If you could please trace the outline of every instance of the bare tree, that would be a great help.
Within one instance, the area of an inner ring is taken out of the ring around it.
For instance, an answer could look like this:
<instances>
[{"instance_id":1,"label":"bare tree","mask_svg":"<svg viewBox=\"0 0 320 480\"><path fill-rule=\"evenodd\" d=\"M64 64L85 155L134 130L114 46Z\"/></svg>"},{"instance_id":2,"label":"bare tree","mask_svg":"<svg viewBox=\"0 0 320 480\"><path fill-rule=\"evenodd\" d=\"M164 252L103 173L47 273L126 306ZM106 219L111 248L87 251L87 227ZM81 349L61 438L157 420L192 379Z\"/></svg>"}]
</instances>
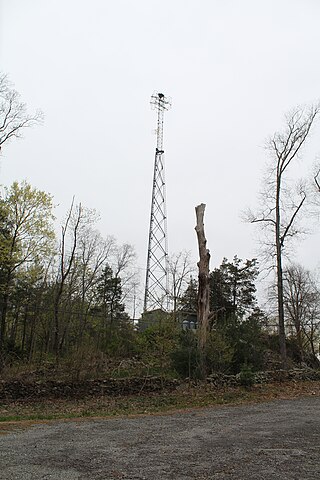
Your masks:
<instances>
[{"instance_id":1,"label":"bare tree","mask_svg":"<svg viewBox=\"0 0 320 480\"><path fill-rule=\"evenodd\" d=\"M186 251L182 251L178 253L171 256L168 263L169 267L168 271L169 273L169 278L170 294L172 301L172 308L174 320L176 316L178 302L180 297L187 287L191 275L194 273L195 269L191 261L191 257L190 252Z\"/></svg>"},{"instance_id":2,"label":"bare tree","mask_svg":"<svg viewBox=\"0 0 320 480\"><path fill-rule=\"evenodd\" d=\"M283 256L285 247L289 239L302 233L297 222L298 218L306 199L306 193L303 184L298 185L295 195L293 188L286 188L287 175L291 165L299 156L300 152L308 137L312 126L319 112L319 105L308 108L297 108L290 114L286 116L286 126L283 132L276 132L269 140L267 146L271 159L271 163L268 178L261 193L262 207L260 211L256 213L249 212L246 219L253 223L260 223L262 227L272 232L271 242L265 244L268 248L268 253L274 261L272 265L276 268L277 288L278 320L280 351L283 363L286 367L285 318L284 314L283 269Z\"/></svg>"},{"instance_id":3,"label":"bare tree","mask_svg":"<svg viewBox=\"0 0 320 480\"><path fill-rule=\"evenodd\" d=\"M0 74L0 151L3 144L14 137L18 138L22 136L22 132L25 128L33 126L41 122L43 117L42 112L38 111L32 115L27 113L26 103L21 102L19 93L13 89L11 84L5 74Z\"/></svg>"},{"instance_id":4,"label":"bare tree","mask_svg":"<svg viewBox=\"0 0 320 480\"><path fill-rule=\"evenodd\" d=\"M75 207L74 206L74 197L64 225L61 228L61 240L59 258L60 256L59 265L59 269L56 293L54 303L54 350L57 364L59 362L60 350L60 315L59 317L61 299L64 289L66 280L70 274L75 258L78 241L78 236L79 230L83 216L83 210L81 204ZM71 248L69 253L67 253L67 234L70 229L72 237L71 244Z\"/></svg>"},{"instance_id":5,"label":"bare tree","mask_svg":"<svg viewBox=\"0 0 320 480\"><path fill-rule=\"evenodd\" d=\"M122 294L121 303L131 303L133 307L133 312L135 309L136 295L136 291L139 284L137 269L136 269L134 264L136 259L136 253L134 247L131 245L126 243L115 248L114 252L113 271L115 278L121 278L121 286Z\"/></svg>"},{"instance_id":6,"label":"bare tree","mask_svg":"<svg viewBox=\"0 0 320 480\"><path fill-rule=\"evenodd\" d=\"M90 308L95 295L95 290L94 288L103 269L103 265L108 261L115 248L115 240L111 235L104 240L98 231L92 228L92 224L97 220L95 215L91 216L89 211L89 217L84 228L80 229L77 253L77 266L80 297L81 297L79 316L79 343L81 343L83 335L86 325Z\"/></svg>"},{"instance_id":7,"label":"bare tree","mask_svg":"<svg viewBox=\"0 0 320 480\"><path fill-rule=\"evenodd\" d=\"M301 362L305 360L305 351L310 347L313 354L315 357L315 349L314 340L317 333L320 333L318 329L320 320L319 293L316 283L310 272L300 265L292 264L284 270L284 300L286 319L288 324L293 326L297 340Z\"/></svg>"}]
</instances>

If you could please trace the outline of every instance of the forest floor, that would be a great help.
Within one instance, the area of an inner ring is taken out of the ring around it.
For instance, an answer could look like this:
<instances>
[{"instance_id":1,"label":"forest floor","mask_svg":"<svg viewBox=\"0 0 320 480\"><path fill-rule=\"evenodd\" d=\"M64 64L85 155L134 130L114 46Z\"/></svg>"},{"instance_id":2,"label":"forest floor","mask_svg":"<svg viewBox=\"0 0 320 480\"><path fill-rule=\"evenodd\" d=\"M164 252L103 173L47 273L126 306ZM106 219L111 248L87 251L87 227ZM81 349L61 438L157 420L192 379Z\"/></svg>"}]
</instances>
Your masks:
<instances>
[{"instance_id":1,"label":"forest floor","mask_svg":"<svg viewBox=\"0 0 320 480\"><path fill-rule=\"evenodd\" d=\"M10 400L0 399L0 433L21 422L75 418L98 417L112 417L166 413L203 407L210 407L218 405L236 405L258 403L278 399L292 399L302 397L320 396L320 381L289 381L255 385L251 387L230 387L218 388L205 384L183 384L172 390L163 390L159 392L112 396L102 395L73 399L64 398L30 399L26 398L17 400Z\"/></svg>"}]
</instances>

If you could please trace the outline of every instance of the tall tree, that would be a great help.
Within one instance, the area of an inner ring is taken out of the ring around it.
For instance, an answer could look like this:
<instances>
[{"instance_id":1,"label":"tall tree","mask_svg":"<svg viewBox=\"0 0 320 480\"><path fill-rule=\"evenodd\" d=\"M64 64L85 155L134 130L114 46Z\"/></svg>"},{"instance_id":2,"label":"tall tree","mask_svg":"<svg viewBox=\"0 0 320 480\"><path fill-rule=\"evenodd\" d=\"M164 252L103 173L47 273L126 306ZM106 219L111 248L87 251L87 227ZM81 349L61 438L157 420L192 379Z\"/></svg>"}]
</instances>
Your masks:
<instances>
[{"instance_id":1,"label":"tall tree","mask_svg":"<svg viewBox=\"0 0 320 480\"><path fill-rule=\"evenodd\" d=\"M100 308L105 319L108 324L113 325L118 320L120 320L124 311L124 305L122 302L122 293L121 278L117 275L114 274L112 268L107 264L106 264L101 275L98 280L96 291L96 303Z\"/></svg>"},{"instance_id":2,"label":"tall tree","mask_svg":"<svg viewBox=\"0 0 320 480\"><path fill-rule=\"evenodd\" d=\"M231 262L224 258L220 266L214 269L210 274L209 282L210 292L210 306L211 318L218 322L235 315L240 321L243 316L247 316L253 312L256 307L256 301L255 294L256 290L255 283L259 272L257 259L253 259L244 261L235 256ZM197 308L197 283L195 279L191 278L178 303L180 310L195 313Z\"/></svg>"},{"instance_id":3,"label":"tall tree","mask_svg":"<svg viewBox=\"0 0 320 480\"><path fill-rule=\"evenodd\" d=\"M61 336L60 311L61 301L67 279L71 273L76 256L76 251L78 243L78 237L83 219L83 210L81 204L74 206L74 198L73 200L65 222L61 229L61 236L59 256L59 265L54 303L54 344L53 346L57 363L59 362L61 346ZM70 234L71 240L70 250L69 252L67 246L68 234Z\"/></svg>"},{"instance_id":4,"label":"tall tree","mask_svg":"<svg viewBox=\"0 0 320 480\"><path fill-rule=\"evenodd\" d=\"M17 271L25 266L39 261L43 256L50 255L53 248L54 232L52 222L54 217L52 212L53 206L52 201L52 197L48 194L33 187L24 181L20 186L16 181L10 188L5 188L5 194L1 201L1 210L6 217L6 225L4 231L2 227L2 238L3 240L1 258L2 263L0 268L2 280L0 311L0 351L3 351L6 332L6 325L8 305L11 284Z\"/></svg>"},{"instance_id":5,"label":"tall tree","mask_svg":"<svg viewBox=\"0 0 320 480\"><path fill-rule=\"evenodd\" d=\"M185 290L181 295L178 300L178 305L179 311L196 314L197 312L197 306L198 286L197 281L193 278L191 277Z\"/></svg>"},{"instance_id":6,"label":"tall tree","mask_svg":"<svg viewBox=\"0 0 320 480\"><path fill-rule=\"evenodd\" d=\"M207 367L213 369L231 369L235 372L240 371L244 364L249 364L258 368L262 366L264 351L262 329L263 314L257 305L255 294L256 290L255 284L258 274L258 264L256 259L243 261L236 256L230 261L224 258L221 265L212 271L209 278L210 296L210 307L208 343L206 349L206 357ZM191 280L179 303L183 311L192 313L197 311L197 286L195 280Z\"/></svg>"},{"instance_id":7,"label":"tall tree","mask_svg":"<svg viewBox=\"0 0 320 480\"><path fill-rule=\"evenodd\" d=\"M319 105L308 108L297 108L290 114L286 116L286 125L284 131L275 133L269 140L267 146L271 159L267 178L264 184L264 188L261 193L262 205L261 210L256 213L249 212L247 219L252 223L258 223L264 228L272 232L271 248L268 252L272 260L276 259L274 265L276 270L277 286L278 322L280 351L283 365L286 366L286 346L283 279L283 255L289 239L298 235L301 231L298 227L297 221L306 199L305 189L300 184L295 195L292 188L286 188L286 182L290 168L299 155L310 133L311 128L319 112Z\"/></svg>"},{"instance_id":8,"label":"tall tree","mask_svg":"<svg viewBox=\"0 0 320 480\"><path fill-rule=\"evenodd\" d=\"M91 309L91 313L96 316L102 328L98 329L98 342L104 351L113 352L114 355L121 356L130 350L130 346L133 330L132 325L129 320L129 317L125 311L125 305L123 301L122 282L119 274L115 273L109 264L105 264L102 273L98 279L95 289L96 293L93 305Z\"/></svg>"},{"instance_id":9,"label":"tall tree","mask_svg":"<svg viewBox=\"0 0 320 480\"><path fill-rule=\"evenodd\" d=\"M231 318L240 320L244 315L249 315L256 306L255 292L256 292L255 282L259 272L257 260L254 259L243 261L235 255L231 263L225 257L220 267L213 270L210 275L211 305L210 309L217 321L224 319Z\"/></svg>"}]
</instances>

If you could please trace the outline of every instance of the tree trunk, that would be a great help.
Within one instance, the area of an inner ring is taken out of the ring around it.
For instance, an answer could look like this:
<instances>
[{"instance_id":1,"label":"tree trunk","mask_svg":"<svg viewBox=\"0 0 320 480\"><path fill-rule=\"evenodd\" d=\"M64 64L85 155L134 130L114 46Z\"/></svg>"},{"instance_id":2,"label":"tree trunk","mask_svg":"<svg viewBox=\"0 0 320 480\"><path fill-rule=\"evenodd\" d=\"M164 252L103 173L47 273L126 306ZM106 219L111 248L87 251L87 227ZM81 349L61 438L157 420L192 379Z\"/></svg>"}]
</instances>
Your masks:
<instances>
[{"instance_id":1,"label":"tree trunk","mask_svg":"<svg viewBox=\"0 0 320 480\"><path fill-rule=\"evenodd\" d=\"M9 295L6 290L3 296L3 299L1 311L0 333L0 348L3 347L4 349L6 330L6 321L8 305Z\"/></svg>"},{"instance_id":2,"label":"tree trunk","mask_svg":"<svg viewBox=\"0 0 320 480\"><path fill-rule=\"evenodd\" d=\"M279 339L280 353L283 366L285 369L287 366L286 341L285 328L284 313L283 290L283 281L282 262L281 253L278 257L277 253L277 285L278 307L278 315L279 335Z\"/></svg>"},{"instance_id":3,"label":"tree trunk","mask_svg":"<svg viewBox=\"0 0 320 480\"><path fill-rule=\"evenodd\" d=\"M299 324L296 325L296 332L297 340L299 351L300 359L300 363L303 363L305 360L305 358L303 344L303 338L301 326L299 321Z\"/></svg>"},{"instance_id":4,"label":"tree trunk","mask_svg":"<svg viewBox=\"0 0 320 480\"><path fill-rule=\"evenodd\" d=\"M281 228L280 207L281 178L278 172L277 178L276 201L276 215L275 222L276 244L276 259L277 281L277 289L278 311L278 324L279 340L280 352L283 368L287 367L286 341L285 328L284 303L283 273L282 266L282 246L280 228Z\"/></svg>"},{"instance_id":5,"label":"tree trunk","mask_svg":"<svg viewBox=\"0 0 320 480\"><path fill-rule=\"evenodd\" d=\"M63 286L61 286L62 281L58 287L58 291L55 299L54 306L54 322L53 349L55 356L56 363L58 366L59 362L59 356L60 352L59 348L60 340L60 332L59 313L60 301L63 290Z\"/></svg>"},{"instance_id":6,"label":"tree trunk","mask_svg":"<svg viewBox=\"0 0 320 480\"><path fill-rule=\"evenodd\" d=\"M209 282L209 271L210 253L206 246L207 241L205 237L203 220L205 208L205 204L201 204L195 207L197 223L195 228L197 235L199 250L199 255L200 259L197 265L199 270L198 279L199 277L197 315L199 336L198 339L198 343L200 358L200 366L201 374L204 378L206 374L206 352L205 352L209 328L210 293Z\"/></svg>"},{"instance_id":7,"label":"tree trunk","mask_svg":"<svg viewBox=\"0 0 320 480\"><path fill-rule=\"evenodd\" d=\"M27 328L28 312L28 305L25 305L23 319L23 328L21 346L21 350L24 355L25 353L26 335Z\"/></svg>"},{"instance_id":8,"label":"tree trunk","mask_svg":"<svg viewBox=\"0 0 320 480\"><path fill-rule=\"evenodd\" d=\"M31 363L33 359L34 355L36 340L37 332L37 324L38 324L37 320L39 317L40 313L38 309L39 308L33 308L33 313L30 320L30 329L28 343L28 359L29 363Z\"/></svg>"},{"instance_id":9,"label":"tree trunk","mask_svg":"<svg viewBox=\"0 0 320 480\"><path fill-rule=\"evenodd\" d=\"M17 344L16 343L17 332L18 328L20 313L20 306L16 308L15 313L12 324L10 332L10 343L13 345Z\"/></svg>"}]
</instances>

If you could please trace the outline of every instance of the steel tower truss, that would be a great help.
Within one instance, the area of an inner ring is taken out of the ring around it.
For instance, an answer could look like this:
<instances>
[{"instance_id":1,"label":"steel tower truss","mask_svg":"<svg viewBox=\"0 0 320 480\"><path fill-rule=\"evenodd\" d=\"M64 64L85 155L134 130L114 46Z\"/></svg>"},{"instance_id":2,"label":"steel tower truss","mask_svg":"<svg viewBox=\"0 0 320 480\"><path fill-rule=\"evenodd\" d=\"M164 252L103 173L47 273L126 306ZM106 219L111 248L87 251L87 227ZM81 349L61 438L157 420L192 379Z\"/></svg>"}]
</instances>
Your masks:
<instances>
[{"instance_id":1,"label":"steel tower truss","mask_svg":"<svg viewBox=\"0 0 320 480\"><path fill-rule=\"evenodd\" d=\"M144 306L144 311L148 311L160 308L167 311L169 302L168 291L168 256L167 233L166 203L165 184L164 152L163 145L163 131L164 111L168 110L171 106L171 101L161 93L154 93L151 98L151 105L157 112L157 141L155 154L152 195L149 235L145 289Z\"/></svg>"}]
</instances>

